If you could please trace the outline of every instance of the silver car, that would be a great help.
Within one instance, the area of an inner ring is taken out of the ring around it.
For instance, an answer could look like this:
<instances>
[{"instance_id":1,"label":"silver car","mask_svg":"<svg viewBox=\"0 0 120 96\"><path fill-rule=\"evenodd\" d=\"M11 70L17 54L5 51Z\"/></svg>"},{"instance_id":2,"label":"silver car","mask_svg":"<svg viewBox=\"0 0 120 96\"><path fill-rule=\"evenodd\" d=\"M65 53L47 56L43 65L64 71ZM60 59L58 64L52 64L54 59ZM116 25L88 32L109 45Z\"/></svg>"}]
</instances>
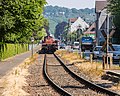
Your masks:
<instances>
[{"instance_id":1,"label":"silver car","mask_svg":"<svg viewBox=\"0 0 120 96\"><path fill-rule=\"evenodd\" d=\"M120 45L117 45L113 44L113 46L115 50L116 51L111 51L113 54L113 59L118 59L116 60L120 59Z\"/></svg>"},{"instance_id":2,"label":"silver car","mask_svg":"<svg viewBox=\"0 0 120 96\"><path fill-rule=\"evenodd\" d=\"M102 46L97 46L93 48L93 58L101 58L103 56L103 52L101 50Z\"/></svg>"}]
</instances>

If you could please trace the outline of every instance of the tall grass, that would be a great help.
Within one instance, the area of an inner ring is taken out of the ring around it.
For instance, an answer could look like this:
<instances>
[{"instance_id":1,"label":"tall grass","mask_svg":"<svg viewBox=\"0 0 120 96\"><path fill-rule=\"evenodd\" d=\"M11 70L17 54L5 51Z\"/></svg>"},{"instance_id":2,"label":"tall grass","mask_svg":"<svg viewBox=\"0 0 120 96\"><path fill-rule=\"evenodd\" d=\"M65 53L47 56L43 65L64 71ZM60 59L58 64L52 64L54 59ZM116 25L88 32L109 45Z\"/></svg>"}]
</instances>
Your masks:
<instances>
[{"instance_id":1,"label":"tall grass","mask_svg":"<svg viewBox=\"0 0 120 96\"><path fill-rule=\"evenodd\" d=\"M62 58L68 61L69 61L69 63L73 64L77 67L79 68L80 72L84 73L85 75L91 77L95 77L90 79L92 79L97 78L103 75L104 71L103 73L102 64L102 63L97 62L89 63L91 62L84 60L86 59L81 59L79 54L77 53L72 53L65 51L57 51L56 54L60 56Z\"/></svg>"},{"instance_id":2,"label":"tall grass","mask_svg":"<svg viewBox=\"0 0 120 96\"><path fill-rule=\"evenodd\" d=\"M0 60L3 60L10 57L14 56L14 55L22 53L28 51L28 44L4 44L2 49L0 51L1 56L0 54Z\"/></svg>"}]
</instances>

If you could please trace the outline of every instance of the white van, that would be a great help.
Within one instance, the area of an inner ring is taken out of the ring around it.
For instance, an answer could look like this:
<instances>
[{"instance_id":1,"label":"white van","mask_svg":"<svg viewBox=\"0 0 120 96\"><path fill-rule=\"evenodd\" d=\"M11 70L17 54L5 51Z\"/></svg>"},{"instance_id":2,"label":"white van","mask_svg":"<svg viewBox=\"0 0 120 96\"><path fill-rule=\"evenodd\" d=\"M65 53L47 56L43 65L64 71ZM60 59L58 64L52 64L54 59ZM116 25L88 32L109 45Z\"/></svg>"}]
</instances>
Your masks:
<instances>
[{"instance_id":1,"label":"white van","mask_svg":"<svg viewBox=\"0 0 120 96\"><path fill-rule=\"evenodd\" d=\"M79 42L74 42L73 47L73 49L79 49Z\"/></svg>"}]
</instances>

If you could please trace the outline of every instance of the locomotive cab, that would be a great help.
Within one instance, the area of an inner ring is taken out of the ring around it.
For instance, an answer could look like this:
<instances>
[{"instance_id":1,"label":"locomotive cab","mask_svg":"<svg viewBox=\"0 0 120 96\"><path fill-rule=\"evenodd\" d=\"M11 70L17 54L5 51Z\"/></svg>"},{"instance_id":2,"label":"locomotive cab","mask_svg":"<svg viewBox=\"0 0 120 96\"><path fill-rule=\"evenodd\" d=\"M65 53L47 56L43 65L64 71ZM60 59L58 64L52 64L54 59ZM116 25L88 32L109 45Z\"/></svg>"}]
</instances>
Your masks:
<instances>
[{"instance_id":1,"label":"locomotive cab","mask_svg":"<svg viewBox=\"0 0 120 96\"><path fill-rule=\"evenodd\" d=\"M45 39L42 41L42 49L44 52L45 53L54 53L58 48L58 41L57 40L53 40L55 39L51 36L47 36L43 38Z\"/></svg>"}]
</instances>

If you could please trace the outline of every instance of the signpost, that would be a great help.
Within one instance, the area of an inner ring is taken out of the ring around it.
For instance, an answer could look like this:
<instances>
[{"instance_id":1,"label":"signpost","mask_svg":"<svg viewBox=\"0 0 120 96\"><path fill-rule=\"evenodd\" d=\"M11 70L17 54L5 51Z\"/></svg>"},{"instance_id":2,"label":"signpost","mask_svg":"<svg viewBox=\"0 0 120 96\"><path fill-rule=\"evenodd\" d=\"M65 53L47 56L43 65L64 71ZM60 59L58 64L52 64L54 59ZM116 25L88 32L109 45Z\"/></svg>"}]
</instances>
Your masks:
<instances>
[{"instance_id":1,"label":"signpost","mask_svg":"<svg viewBox=\"0 0 120 96\"><path fill-rule=\"evenodd\" d=\"M34 37L31 37L32 46L31 51L31 55L33 58L33 47Z\"/></svg>"},{"instance_id":2,"label":"signpost","mask_svg":"<svg viewBox=\"0 0 120 96\"><path fill-rule=\"evenodd\" d=\"M81 53L81 41L82 31L80 23L78 27L79 31L78 29L78 34L79 46L79 53Z\"/></svg>"},{"instance_id":3,"label":"signpost","mask_svg":"<svg viewBox=\"0 0 120 96\"><path fill-rule=\"evenodd\" d=\"M107 65L106 65L108 68L108 62L109 52L109 47L112 48L110 49L114 51L115 50L112 45L112 41L111 43L110 39L113 35L115 32L115 30L113 28L112 30L109 34L109 15L107 15L107 31L106 33L103 29L101 32L105 39L105 41L101 49L102 50L104 50L106 47L106 55L104 58L105 59L106 56L106 58L105 62L106 60L107 62L106 61ZM111 56L110 55L110 57L111 57ZM111 61L111 60L110 59L110 61Z\"/></svg>"}]
</instances>

